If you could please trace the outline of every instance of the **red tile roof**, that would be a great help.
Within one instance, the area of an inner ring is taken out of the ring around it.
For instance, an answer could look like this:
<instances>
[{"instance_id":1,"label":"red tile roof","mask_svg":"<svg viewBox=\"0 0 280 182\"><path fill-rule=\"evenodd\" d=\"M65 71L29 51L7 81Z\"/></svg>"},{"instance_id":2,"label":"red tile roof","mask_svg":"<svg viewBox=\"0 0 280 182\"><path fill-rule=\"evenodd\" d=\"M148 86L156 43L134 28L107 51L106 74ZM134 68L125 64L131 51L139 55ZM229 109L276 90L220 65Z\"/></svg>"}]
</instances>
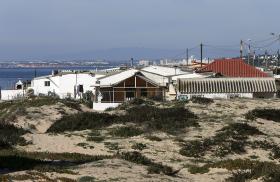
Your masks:
<instances>
[{"instance_id":1,"label":"red tile roof","mask_svg":"<svg viewBox=\"0 0 280 182\"><path fill-rule=\"evenodd\" d=\"M245 63L244 62L242 59L218 59L206 66L199 70L199 72L210 72L219 73L223 75L223 76L232 77L269 77L268 74L261 71L252 66Z\"/></svg>"}]
</instances>

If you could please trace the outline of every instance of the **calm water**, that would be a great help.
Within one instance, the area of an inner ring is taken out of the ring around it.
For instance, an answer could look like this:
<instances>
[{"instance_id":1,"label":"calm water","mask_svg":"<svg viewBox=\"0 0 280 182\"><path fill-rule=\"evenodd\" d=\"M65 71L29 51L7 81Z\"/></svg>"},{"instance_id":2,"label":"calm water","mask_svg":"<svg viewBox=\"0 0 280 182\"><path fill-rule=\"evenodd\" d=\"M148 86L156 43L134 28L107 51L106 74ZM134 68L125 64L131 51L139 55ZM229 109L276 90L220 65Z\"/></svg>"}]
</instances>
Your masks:
<instances>
[{"instance_id":1,"label":"calm water","mask_svg":"<svg viewBox=\"0 0 280 182\"><path fill-rule=\"evenodd\" d=\"M33 68L0 68L0 85L2 89L9 89L13 88L15 84L18 80L23 80L21 81L27 80L31 80L35 75L35 69ZM40 76L49 75L53 72L51 71L55 68L36 68L36 73L37 77ZM66 68L60 68L58 69L73 70L94 70L97 68L93 67L78 67L72 68L74 67L69 68L65 67ZM107 68L103 68L101 69L105 69ZM110 66L106 67L109 68L109 67Z\"/></svg>"}]
</instances>

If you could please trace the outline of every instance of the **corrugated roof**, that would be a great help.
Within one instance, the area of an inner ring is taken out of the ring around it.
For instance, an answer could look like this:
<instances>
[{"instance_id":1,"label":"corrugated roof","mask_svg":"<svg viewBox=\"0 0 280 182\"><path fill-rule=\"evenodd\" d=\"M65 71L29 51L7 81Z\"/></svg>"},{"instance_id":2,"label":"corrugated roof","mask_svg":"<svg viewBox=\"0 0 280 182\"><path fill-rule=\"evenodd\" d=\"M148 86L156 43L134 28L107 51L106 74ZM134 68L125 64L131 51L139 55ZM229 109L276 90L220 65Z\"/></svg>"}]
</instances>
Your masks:
<instances>
[{"instance_id":1,"label":"corrugated roof","mask_svg":"<svg viewBox=\"0 0 280 182\"><path fill-rule=\"evenodd\" d=\"M274 78L205 78L201 79L179 79L177 85L179 92L187 94L196 93L247 93L268 92L273 93L277 92L276 84Z\"/></svg>"},{"instance_id":2,"label":"corrugated roof","mask_svg":"<svg viewBox=\"0 0 280 182\"><path fill-rule=\"evenodd\" d=\"M242 59L218 59L220 60L216 60L208 65L199 70L198 72L209 72L209 71L222 74L223 76L232 77L268 77L268 74L265 73L259 70L252 66L245 63L244 62Z\"/></svg>"},{"instance_id":3,"label":"corrugated roof","mask_svg":"<svg viewBox=\"0 0 280 182\"><path fill-rule=\"evenodd\" d=\"M152 73L163 76L171 76L185 74L189 72L182 71L180 68L159 66L149 66L147 67L146 67L142 69L141 70L141 71L145 71L151 73Z\"/></svg>"}]
</instances>

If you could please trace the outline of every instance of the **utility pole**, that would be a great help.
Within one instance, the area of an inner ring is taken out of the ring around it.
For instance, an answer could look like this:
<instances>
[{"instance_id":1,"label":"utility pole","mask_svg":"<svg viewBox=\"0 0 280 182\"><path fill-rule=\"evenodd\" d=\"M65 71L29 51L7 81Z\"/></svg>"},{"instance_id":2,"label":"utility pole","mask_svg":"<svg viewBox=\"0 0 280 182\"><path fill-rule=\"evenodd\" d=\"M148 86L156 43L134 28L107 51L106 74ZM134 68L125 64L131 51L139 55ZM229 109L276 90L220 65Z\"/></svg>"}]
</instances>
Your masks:
<instances>
[{"instance_id":1,"label":"utility pole","mask_svg":"<svg viewBox=\"0 0 280 182\"><path fill-rule=\"evenodd\" d=\"M201 42L200 46L201 60L201 66L202 68L203 55L203 44Z\"/></svg>"},{"instance_id":2,"label":"utility pole","mask_svg":"<svg viewBox=\"0 0 280 182\"><path fill-rule=\"evenodd\" d=\"M131 59L131 69L133 66L133 61L134 61L132 57Z\"/></svg>"},{"instance_id":3,"label":"utility pole","mask_svg":"<svg viewBox=\"0 0 280 182\"><path fill-rule=\"evenodd\" d=\"M277 55L277 67L276 71L277 69L276 74L278 75L279 64L280 60L280 53L278 48Z\"/></svg>"},{"instance_id":4,"label":"utility pole","mask_svg":"<svg viewBox=\"0 0 280 182\"><path fill-rule=\"evenodd\" d=\"M278 48L277 55L277 61L278 59L277 63L277 67L279 67L280 57L280 52Z\"/></svg>"},{"instance_id":5,"label":"utility pole","mask_svg":"<svg viewBox=\"0 0 280 182\"><path fill-rule=\"evenodd\" d=\"M250 64L250 60L251 50L251 45L249 43L248 48L248 64Z\"/></svg>"},{"instance_id":6,"label":"utility pole","mask_svg":"<svg viewBox=\"0 0 280 182\"><path fill-rule=\"evenodd\" d=\"M265 52L265 60L266 68L268 71L268 66L267 53L267 49Z\"/></svg>"},{"instance_id":7,"label":"utility pole","mask_svg":"<svg viewBox=\"0 0 280 182\"><path fill-rule=\"evenodd\" d=\"M188 67L189 55L189 49L187 47L186 51L186 55L187 65Z\"/></svg>"},{"instance_id":8,"label":"utility pole","mask_svg":"<svg viewBox=\"0 0 280 182\"><path fill-rule=\"evenodd\" d=\"M243 40L241 40L240 43L240 57L242 60L243 56Z\"/></svg>"},{"instance_id":9,"label":"utility pole","mask_svg":"<svg viewBox=\"0 0 280 182\"><path fill-rule=\"evenodd\" d=\"M253 66L255 66L256 53L254 50L253 55Z\"/></svg>"}]
</instances>

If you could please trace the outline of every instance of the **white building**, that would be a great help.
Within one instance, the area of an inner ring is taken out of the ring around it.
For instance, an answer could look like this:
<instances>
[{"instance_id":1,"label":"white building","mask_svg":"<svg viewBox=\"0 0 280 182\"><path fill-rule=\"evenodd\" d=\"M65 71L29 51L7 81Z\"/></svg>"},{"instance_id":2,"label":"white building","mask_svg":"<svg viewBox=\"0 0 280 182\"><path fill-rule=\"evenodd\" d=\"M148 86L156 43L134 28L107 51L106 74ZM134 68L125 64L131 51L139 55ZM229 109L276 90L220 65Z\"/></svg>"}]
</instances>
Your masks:
<instances>
[{"instance_id":1,"label":"white building","mask_svg":"<svg viewBox=\"0 0 280 182\"><path fill-rule=\"evenodd\" d=\"M178 79L177 90L178 88L178 98L186 99L190 99L193 97L220 98L225 99L237 97L252 98L272 98L276 96L277 89L275 79L273 78L260 78L262 77L254 78L245 78L239 77L241 78L208 78L186 79Z\"/></svg>"},{"instance_id":2,"label":"white building","mask_svg":"<svg viewBox=\"0 0 280 182\"><path fill-rule=\"evenodd\" d=\"M140 60L138 64L138 65L143 66L147 66L152 65L152 62L148 60Z\"/></svg>"},{"instance_id":3,"label":"white building","mask_svg":"<svg viewBox=\"0 0 280 182\"><path fill-rule=\"evenodd\" d=\"M141 68L141 73L146 77L152 80L156 83L161 86L165 86L167 88L166 91L166 99L169 100L174 100L176 96L176 89L175 87L177 83L177 79L182 78L202 78L209 77L209 75L198 74L196 73L181 70L179 67L156 66L150 66L142 69Z\"/></svg>"},{"instance_id":4,"label":"white building","mask_svg":"<svg viewBox=\"0 0 280 182\"><path fill-rule=\"evenodd\" d=\"M56 74L34 78L31 83L31 89L33 89L35 95L41 95L39 94L46 95L55 94L59 96L61 98L80 98L81 94L86 92L89 91L93 91L91 85L96 82L97 79L104 76L105 75L86 72L61 72Z\"/></svg>"}]
</instances>

